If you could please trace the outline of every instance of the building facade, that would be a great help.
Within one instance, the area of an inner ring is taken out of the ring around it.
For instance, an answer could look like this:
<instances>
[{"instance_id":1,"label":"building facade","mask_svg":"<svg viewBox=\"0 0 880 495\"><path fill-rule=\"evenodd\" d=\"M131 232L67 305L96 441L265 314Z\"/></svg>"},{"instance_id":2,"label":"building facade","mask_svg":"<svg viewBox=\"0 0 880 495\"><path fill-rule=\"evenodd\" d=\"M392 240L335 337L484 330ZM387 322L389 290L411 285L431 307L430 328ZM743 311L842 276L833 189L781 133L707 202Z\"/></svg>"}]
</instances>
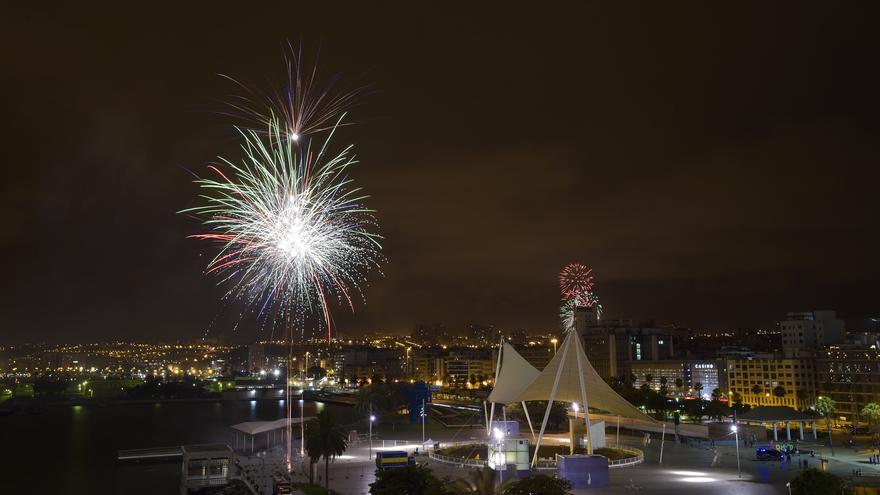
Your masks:
<instances>
[{"instance_id":1,"label":"building facade","mask_svg":"<svg viewBox=\"0 0 880 495\"><path fill-rule=\"evenodd\" d=\"M669 396L694 396L698 395L707 400L711 398L713 390L718 389L723 396L728 395L728 379L726 362L722 360L681 360L673 359L657 361L641 361L632 363L632 373L635 379L633 382L635 387L640 387L644 384L655 390L659 390L662 385L662 378L666 379L666 385ZM677 380L682 384L680 388L676 386Z\"/></svg>"},{"instance_id":2,"label":"building facade","mask_svg":"<svg viewBox=\"0 0 880 495\"><path fill-rule=\"evenodd\" d=\"M729 384L728 392L730 397L741 397L742 403L754 406L786 406L801 410L807 409L815 404L816 396L816 363L811 359L781 359L766 357L767 358L733 359L727 360L727 373Z\"/></svg>"},{"instance_id":3,"label":"building facade","mask_svg":"<svg viewBox=\"0 0 880 495\"><path fill-rule=\"evenodd\" d=\"M838 421L847 422L863 422L864 418L860 418L862 408L870 402L880 402L880 350L873 348L839 346L830 348L819 354L816 363L816 370L819 387L819 395L827 396L835 401L835 416Z\"/></svg>"}]
</instances>

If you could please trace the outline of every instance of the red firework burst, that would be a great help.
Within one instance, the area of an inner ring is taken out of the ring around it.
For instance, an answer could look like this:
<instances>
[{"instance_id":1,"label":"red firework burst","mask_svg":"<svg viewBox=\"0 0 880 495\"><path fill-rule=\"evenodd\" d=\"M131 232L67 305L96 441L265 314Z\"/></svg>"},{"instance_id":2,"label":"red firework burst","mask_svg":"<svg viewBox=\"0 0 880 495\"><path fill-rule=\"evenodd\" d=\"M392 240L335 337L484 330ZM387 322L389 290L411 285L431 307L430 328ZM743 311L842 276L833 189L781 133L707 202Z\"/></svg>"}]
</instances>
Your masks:
<instances>
[{"instance_id":1,"label":"red firework burst","mask_svg":"<svg viewBox=\"0 0 880 495\"><path fill-rule=\"evenodd\" d=\"M564 267L560 274L559 278L561 295L564 299L579 298L587 299L590 292L594 286L594 280L591 269L585 265L578 263L571 263Z\"/></svg>"}]
</instances>

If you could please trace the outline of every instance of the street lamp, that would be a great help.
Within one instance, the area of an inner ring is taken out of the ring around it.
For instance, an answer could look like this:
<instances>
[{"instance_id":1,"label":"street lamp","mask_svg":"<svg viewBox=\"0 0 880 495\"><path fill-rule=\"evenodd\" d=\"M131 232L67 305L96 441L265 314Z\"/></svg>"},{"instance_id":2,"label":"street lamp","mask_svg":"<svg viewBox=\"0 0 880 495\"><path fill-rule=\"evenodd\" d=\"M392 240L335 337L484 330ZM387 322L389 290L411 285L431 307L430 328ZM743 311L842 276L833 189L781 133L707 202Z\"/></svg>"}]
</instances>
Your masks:
<instances>
[{"instance_id":1,"label":"street lamp","mask_svg":"<svg viewBox=\"0 0 880 495\"><path fill-rule=\"evenodd\" d=\"M739 448L738 431L738 427L735 423L731 427L732 432L735 434L736 447L737 461L738 473L738 477L741 478L741 470L740 459Z\"/></svg>"},{"instance_id":2,"label":"street lamp","mask_svg":"<svg viewBox=\"0 0 880 495\"><path fill-rule=\"evenodd\" d=\"M497 443L494 462L495 468L499 473L499 480L503 485L503 474L506 469L506 452L504 449L504 440L505 432L498 428L494 428L493 433ZM504 461L504 469L499 469L499 458Z\"/></svg>"},{"instance_id":3,"label":"street lamp","mask_svg":"<svg viewBox=\"0 0 880 495\"><path fill-rule=\"evenodd\" d=\"M300 404L301 416L300 420L301 428L301 444L300 455L303 459L305 457L305 453L304 442L305 442L304 435L304 399L301 398L299 402Z\"/></svg>"},{"instance_id":4,"label":"street lamp","mask_svg":"<svg viewBox=\"0 0 880 495\"><path fill-rule=\"evenodd\" d=\"M789 481L788 483L787 481L786 486L788 489L788 491L789 495L791 495L792 491L791 493L791 486Z\"/></svg>"},{"instance_id":5,"label":"street lamp","mask_svg":"<svg viewBox=\"0 0 880 495\"><path fill-rule=\"evenodd\" d=\"M425 405L425 400L423 397L422 402L421 412L422 434L422 448L426 450L425 443L425 418L426 414Z\"/></svg>"},{"instance_id":6,"label":"street lamp","mask_svg":"<svg viewBox=\"0 0 880 495\"><path fill-rule=\"evenodd\" d=\"M369 419L369 455L368 459L372 459L372 425L376 418L375 415L370 414Z\"/></svg>"},{"instance_id":7,"label":"street lamp","mask_svg":"<svg viewBox=\"0 0 880 495\"><path fill-rule=\"evenodd\" d=\"M553 344L554 348L554 355L556 354L557 350L557 345L558 341L557 338L553 337L555 338L551 338L550 342Z\"/></svg>"}]
</instances>

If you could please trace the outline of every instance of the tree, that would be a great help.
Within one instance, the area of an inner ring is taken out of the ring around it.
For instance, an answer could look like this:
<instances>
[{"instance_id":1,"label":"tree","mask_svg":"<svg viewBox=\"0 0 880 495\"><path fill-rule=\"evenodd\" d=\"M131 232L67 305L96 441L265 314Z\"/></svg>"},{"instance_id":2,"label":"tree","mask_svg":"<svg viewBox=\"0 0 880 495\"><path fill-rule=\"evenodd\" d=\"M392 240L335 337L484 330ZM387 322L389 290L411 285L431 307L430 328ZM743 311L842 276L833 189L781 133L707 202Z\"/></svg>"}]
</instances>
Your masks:
<instances>
[{"instance_id":1,"label":"tree","mask_svg":"<svg viewBox=\"0 0 880 495\"><path fill-rule=\"evenodd\" d=\"M853 492L851 486L843 479L833 474L812 468L805 471L791 480L791 493L794 495L851 495Z\"/></svg>"},{"instance_id":2,"label":"tree","mask_svg":"<svg viewBox=\"0 0 880 495\"><path fill-rule=\"evenodd\" d=\"M752 394L756 395L760 395L761 394L763 390L761 386L757 384L756 384L752 386L751 390Z\"/></svg>"},{"instance_id":3,"label":"tree","mask_svg":"<svg viewBox=\"0 0 880 495\"><path fill-rule=\"evenodd\" d=\"M722 397L722 393L720 389L721 388L714 388L711 393L711 397L713 401L717 401L721 399Z\"/></svg>"},{"instance_id":4,"label":"tree","mask_svg":"<svg viewBox=\"0 0 880 495\"><path fill-rule=\"evenodd\" d=\"M702 399L702 394L703 384L700 382L696 382L693 387L695 392L696 396Z\"/></svg>"},{"instance_id":5,"label":"tree","mask_svg":"<svg viewBox=\"0 0 880 495\"><path fill-rule=\"evenodd\" d=\"M833 445L831 431L831 426L830 415L834 412L836 405L834 401L830 397L824 396L819 396L815 408L820 415L825 417L829 438L829 445L831 448L833 456Z\"/></svg>"},{"instance_id":6,"label":"tree","mask_svg":"<svg viewBox=\"0 0 880 495\"><path fill-rule=\"evenodd\" d=\"M861 411L861 413L868 421L871 432L874 433L878 422L880 419L880 405L874 402L869 402L871 403L866 404Z\"/></svg>"},{"instance_id":7,"label":"tree","mask_svg":"<svg viewBox=\"0 0 880 495\"><path fill-rule=\"evenodd\" d=\"M726 417L730 416L731 408L726 404L717 399L709 402L706 408L705 413L709 416L719 421Z\"/></svg>"},{"instance_id":8,"label":"tree","mask_svg":"<svg viewBox=\"0 0 880 495\"><path fill-rule=\"evenodd\" d=\"M570 495L571 485L569 481L541 474L537 474L517 481L505 487L501 494L506 495L534 495L538 494L545 495Z\"/></svg>"},{"instance_id":9,"label":"tree","mask_svg":"<svg viewBox=\"0 0 880 495\"><path fill-rule=\"evenodd\" d=\"M690 418L695 419L700 422L704 413L704 401L698 398L691 400L683 400L684 405L683 407L684 411Z\"/></svg>"},{"instance_id":10,"label":"tree","mask_svg":"<svg viewBox=\"0 0 880 495\"><path fill-rule=\"evenodd\" d=\"M645 382L650 386L653 382L653 375L649 373L648 373L646 374L645 375Z\"/></svg>"},{"instance_id":11,"label":"tree","mask_svg":"<svg viewBox=\"0 0 880 495\"><path fill-rule=\"evenodd\" d=\"M780 398L784 398L787 393L786 389L781 385L778 385L772 389L772 393L774 397Z\"/></svg>"},{"instance_id":12,"label":"tree","mask_svg":"<svg viewBox=\"0 0 880 495\"><path fill-rule=\"evenodd\" d=\"M325 409L318 413L316 419L307 424L305 434L305 447L310 458L310 464L314 464L323 458L325 465L325 488L329 491L329 462L344 453L347 447L347 432L335 419L329 409Z\"/></svg>"},{"instance_id":13,"label":"tree","mask_svg":"<svg viewBox=\"0 0 880 495\"><path fill-rule=\"evenodd\" d=\"M683 388L684 384L683 380L680 378L676 378L674 382L674 384L676 388L680 392L681 389Z\"/></svg>"},{"instance_id":14,"label":"tree","mask_svg":"<svg viewBox=\"0 0 880 495\"><path fill-rule=\"evenodd\" d=\"M411 466L403 468L376 470L376 482L370 484L370 494L375 495L443 495L447 493L443 482L435 476L431 470L422 466Z\"/></svg>"},{"instance_id":15,"label":"tree","mask_svg":"<svg viewBox=\"0 0 880 495\"><path fill-rule=\"evenodd\" d=\"M661 376L659 380L660 385L663 386L667 385L668 381L668 380L665 376Z\"/></svg>"}]
</instances>

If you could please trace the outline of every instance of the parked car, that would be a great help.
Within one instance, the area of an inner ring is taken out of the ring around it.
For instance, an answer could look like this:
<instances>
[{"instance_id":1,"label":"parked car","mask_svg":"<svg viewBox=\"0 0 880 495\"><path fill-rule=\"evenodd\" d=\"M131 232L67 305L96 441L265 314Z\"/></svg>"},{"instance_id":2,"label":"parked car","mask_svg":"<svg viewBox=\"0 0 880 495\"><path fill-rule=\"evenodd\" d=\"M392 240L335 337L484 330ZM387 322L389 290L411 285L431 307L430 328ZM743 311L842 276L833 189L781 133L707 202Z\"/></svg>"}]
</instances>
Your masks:
<instances>
[{"instance_id":1,"label":"parked car","mask_svg":"<svg viewBox=\"0 0 880 495\"><path fill-rule=\"evenodd\" d=\"M772 461L781 460L785 458L785 454L781 451L774 448L762 448L764 447L755 449L756 456L756 460L765 461Z\"/></svg>"}]
</instances>

